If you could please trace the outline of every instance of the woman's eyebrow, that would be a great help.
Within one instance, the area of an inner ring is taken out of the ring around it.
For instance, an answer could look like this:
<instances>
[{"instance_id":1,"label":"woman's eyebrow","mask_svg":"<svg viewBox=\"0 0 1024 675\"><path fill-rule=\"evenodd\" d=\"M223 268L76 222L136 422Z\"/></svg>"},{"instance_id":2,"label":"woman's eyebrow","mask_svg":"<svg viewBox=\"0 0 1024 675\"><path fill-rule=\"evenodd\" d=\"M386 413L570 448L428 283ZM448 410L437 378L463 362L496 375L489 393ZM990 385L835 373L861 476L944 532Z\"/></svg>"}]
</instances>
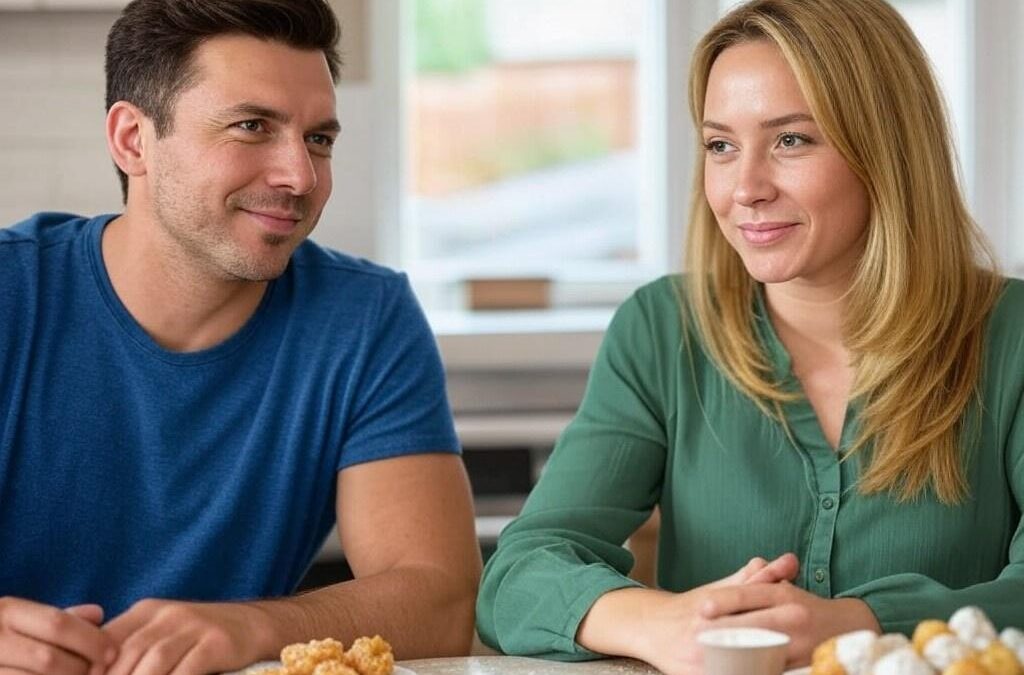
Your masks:
<instances>
[{"instance_id":1,"label":"woman's eyebrow","mask_svg":"<svg viewBox=\"0 0 1024 675\"><path fill-rule=\"evenodd\" d=\"M799 122L814 122L814 118L810 115L806 113L794 113L763 121L758 125L762 128L773 128ZM702 124L703 127L714 129L726 132L732 132L733 130L730 126L710 120L705 120Z\"/></svg>"}]
</instances>

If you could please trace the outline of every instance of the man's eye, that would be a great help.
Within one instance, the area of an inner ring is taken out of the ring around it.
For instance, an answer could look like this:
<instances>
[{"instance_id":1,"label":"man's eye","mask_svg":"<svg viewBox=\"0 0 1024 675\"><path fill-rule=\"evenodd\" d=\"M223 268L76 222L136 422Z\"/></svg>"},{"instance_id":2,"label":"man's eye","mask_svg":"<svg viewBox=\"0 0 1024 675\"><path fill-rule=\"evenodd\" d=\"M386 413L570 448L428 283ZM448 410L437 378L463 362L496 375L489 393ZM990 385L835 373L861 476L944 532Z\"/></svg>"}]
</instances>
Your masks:
<instances>
[{"instance_id":1,"label":"man's eye","mask_svg":"<svg viewBox=\"0 0 1024 675\"><path fill-rule=\"evenodd\" d=\"M237 123L235 126L245 131L252 132L258 132L263 130L263 124L258 120L248 120Z\"/></svg>"},{"instance_id":2,"label":"man's eye","mask_svg":"<svg viewBox=\"0 0 1024 675\"><path fill-rule=\"evenodd\" d=\"M335 141L333 137L323 134L313 134L307 137L309 142L315 145L321 146L326 148L330 148L334 145Z\"/></svg>"}]
</instances>

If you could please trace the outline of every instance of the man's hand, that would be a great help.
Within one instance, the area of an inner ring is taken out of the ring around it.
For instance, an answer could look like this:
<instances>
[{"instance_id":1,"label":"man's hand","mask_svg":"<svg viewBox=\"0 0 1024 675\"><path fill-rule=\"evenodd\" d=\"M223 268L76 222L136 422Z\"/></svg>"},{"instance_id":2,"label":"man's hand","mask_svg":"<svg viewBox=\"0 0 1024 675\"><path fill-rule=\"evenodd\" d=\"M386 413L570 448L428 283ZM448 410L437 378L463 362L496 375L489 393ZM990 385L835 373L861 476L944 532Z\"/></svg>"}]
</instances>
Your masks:
<instances>
[{"instance_id":1,"label":"man's hand","mask_svg":"<svg viewBox=\"0 0 1024 675\"><path fill-rule=\"evenodd\" d=\"M103 617L103 609L96 605L81 605L64 610L18 598L4 597L0 599L0 675L10 673L48 675L54 673L73 675L102 675L105 669L117 656L116 643L98 627Z\"/></svg>"},{"instance_id":2,"label":"man's hand","mask_svg":"<svg viewBox=\"0 0 1024 675\"><path fill-rule=\"evenodd\" d=\"M261 632L265 617L261 611L252 605L237 603L191 603L148 599L136 603L127 611L104 626L103 630L120 645L120 654L105 675L196 675L241 669L260 659Z\"/></svg>"},{"instance_id":3,"label":"man's hand","mask_svg":"<svg viewBox=\"0 0 1024 675\"><path fill-rule=\"evenodd\" d=\"M657 590L631 588L610 592L599 599L581 623L576 640L583 646L597 652L636 658L647 662L669 675L699 675L702 671L702 653L696 641L696 634L711 626L711 622L702 612L718 594L738 588L772 586L793 580L799 571L799 562L793 554L786 554L770 562L756 557L732 575L680 594Z\"/></svg>"}]
</instances>

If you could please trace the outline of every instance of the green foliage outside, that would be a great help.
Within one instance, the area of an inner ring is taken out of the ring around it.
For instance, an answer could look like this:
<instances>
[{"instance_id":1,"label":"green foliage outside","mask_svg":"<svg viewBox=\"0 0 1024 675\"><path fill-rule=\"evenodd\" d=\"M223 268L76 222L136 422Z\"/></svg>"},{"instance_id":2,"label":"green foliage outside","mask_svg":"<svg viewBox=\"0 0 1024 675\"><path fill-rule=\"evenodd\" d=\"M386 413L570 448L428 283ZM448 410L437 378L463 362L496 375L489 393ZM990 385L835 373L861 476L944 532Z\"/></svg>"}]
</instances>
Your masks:
<instances>
[{"instance_id":1,"label":"green foliage outside","mask_svg":"<svg viewBox=\"0 0 1024 675\"><path fill-rule=\"evenodd\" d=\"M597 125L582 123L577 126L559 129L537 130L519 137L502 139L472 167L466 167L468 173L479 183L494 181L542 169L606 156L611 150L611 141Z\"/></svg>"},{"instance_id":2,"label":"green foliage outside","mask_svg":"<svg viewBox=\"0 0 1024 675\"><path fill-rule=\"evenodd\" d=\"M488 63L491 59L486 34L486 15L485 0L415 0L416 53L416 72L453 73L464 72Z\"/></svg>"}]
</instances>

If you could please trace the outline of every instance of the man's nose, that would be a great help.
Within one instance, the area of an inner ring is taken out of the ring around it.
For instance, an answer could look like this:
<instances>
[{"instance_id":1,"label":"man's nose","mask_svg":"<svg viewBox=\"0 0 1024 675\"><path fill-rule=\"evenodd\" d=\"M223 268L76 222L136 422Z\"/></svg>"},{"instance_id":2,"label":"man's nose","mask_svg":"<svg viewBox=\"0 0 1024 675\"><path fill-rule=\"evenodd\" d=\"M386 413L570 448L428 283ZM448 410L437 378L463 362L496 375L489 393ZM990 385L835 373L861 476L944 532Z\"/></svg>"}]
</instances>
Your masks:
<instances>
[{"instance_id":1,"label":"man's nose","mask_svg":"<svg viewBox=\"0 0 1024 675\"><path fill-rule=\"evenodd\" d=\"M272 187L286 189L294 195L304 195L313 191L318 183L318 177L311 156L304 139L283 139L275 149L267 177L268 184Z\"/></svg>"}]
</instances>

